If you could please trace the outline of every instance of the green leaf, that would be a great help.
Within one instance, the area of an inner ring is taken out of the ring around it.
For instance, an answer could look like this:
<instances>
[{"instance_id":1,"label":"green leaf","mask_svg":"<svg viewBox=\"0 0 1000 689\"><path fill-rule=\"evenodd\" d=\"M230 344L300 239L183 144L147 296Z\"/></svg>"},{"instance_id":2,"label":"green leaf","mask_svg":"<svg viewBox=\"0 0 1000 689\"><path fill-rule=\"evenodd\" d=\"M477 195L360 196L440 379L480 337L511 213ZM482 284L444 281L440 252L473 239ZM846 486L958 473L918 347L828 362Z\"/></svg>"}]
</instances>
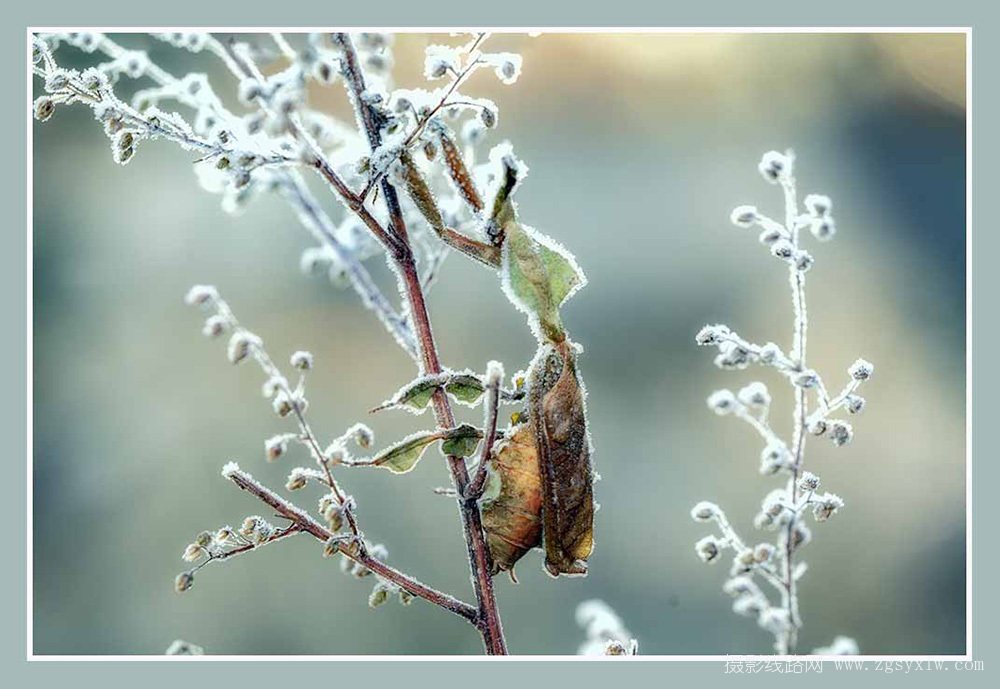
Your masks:
<instances>
[{"instance_id":1,"label":"green leaf","mask_svg":"<svg viewBox=\"0 0 1000 689\"><path fill-rule=\"evenodd\" d=\"M389 400L370 411L375 412L391 408L406 408L418 414L422 413L429 405L437 389L442 388L460 402L472 405L477 402L485 390L485 386L478 376L470 372L456 373L449 370L439 374L421 377L404 386Z\"/></svg>"},{"instance_id":2,"label":"green leaf","mask_svg":"<svg viewBox=\"0 0 1000 689\"><path fill-rule=\"evenodd\" d=\"M454 374L450 376L445 386L445 391L460 402L472 405L476 403L485 391L485 386L478 376L462 373L464 374Z\"/></svg>"},{"instance_id":3,"label":"green leaf","mask_svg":"<svg viewBox=\"0 0 1000 689\"><path fill-rule=\"evenodd\" d=\"M444 440L442 444L442 450L447 456L467 457L473 454L484 434L481 430L469 424L463 424L444 433Z\"/></svg>"},{"instance_id":4,"label":"green leaf","mask_svg":"<svg viewBox=\"0 0 1000 689\"><path fill-rule=\"evenodd\" d=\"M425 431L412 435L400 442L384 450L374 457L372 461L373 465L386 468L395 473L405 473L413 469L421 458L427 448L434 442L444 437L443 433Z\"/></svg>"},{"instance_id":5,"label":"green leaf","mask_svg":"<svg viewBox=\"0 0 1000 689\"><path fill-rule=\"evenodd\" d=\"M506 244L501 268L505 290L514 304L528 315L533 327L537 325L543 335L551 341L561 341L565 336L559 315L559 308L586 280L571 254L548 237L515 222L506 224Z\"/></svg>"},{"instance_id":6,"label":"green leaf","mask_svg":"<svg viewBox=\"0 0 1000 689\"><path fill-rule=\"evenodd\" d=\"M370 411L374 413L388 408L408 408L418 414L423 412L430 403L436 390L443 384L446 379L442 374L437 376L428 376L416 379L402 388L389 400Z\"/></svg>"}]
</instances>

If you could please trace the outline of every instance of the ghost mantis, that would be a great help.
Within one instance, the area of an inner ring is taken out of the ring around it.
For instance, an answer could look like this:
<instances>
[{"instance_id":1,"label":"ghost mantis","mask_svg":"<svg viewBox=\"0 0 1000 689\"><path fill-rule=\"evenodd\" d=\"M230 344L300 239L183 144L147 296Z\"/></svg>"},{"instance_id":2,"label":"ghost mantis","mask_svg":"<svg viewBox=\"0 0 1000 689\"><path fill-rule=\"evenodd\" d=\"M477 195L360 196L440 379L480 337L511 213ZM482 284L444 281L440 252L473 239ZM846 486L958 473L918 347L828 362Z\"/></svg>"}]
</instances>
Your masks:
<instances>
[{"instance_id":1,"label":"ghost mantis","mask_svg":"<svg viewBox=\"0 0 1000 689\"><path fill-rule=\"evenodd\" d=\"M539 347L525 375L516 376L514 390L502 390L502 370L494 365L483 380L470 372L448 372L416 379L379 408L403 407L422 412L439 388L458 401L474 405L485 393L486 431L464 425L446 432L416 434L361 464L381 466L400 473L411 470L427 446L440 439L447 454L470 456L483 438L476 474L458 498L479 501L494 573L507 570L514 579L513 567L531 548L544 547L546 571L553 576L585 574L593 543L593 488L592 451L585 414L585 391L575 362L579 349L569 338L559 316L559 307L586 282L583 274L565 249L518 221L513 194L523 176L523 167L509 151L500 150L501 175L489 218L484 221L484 242L447 227L430 188L410 153L404 150L397 161L408 194L434 232L445 244L500 274L504 292L527 317ZM446 126L432 121L427 128L441 151L449 176L476 217L483 218L485 205ZM511 427L497 434L497 408L500 402L526 402L526 413L513 413Z\"/></svg>"}]
</instances>

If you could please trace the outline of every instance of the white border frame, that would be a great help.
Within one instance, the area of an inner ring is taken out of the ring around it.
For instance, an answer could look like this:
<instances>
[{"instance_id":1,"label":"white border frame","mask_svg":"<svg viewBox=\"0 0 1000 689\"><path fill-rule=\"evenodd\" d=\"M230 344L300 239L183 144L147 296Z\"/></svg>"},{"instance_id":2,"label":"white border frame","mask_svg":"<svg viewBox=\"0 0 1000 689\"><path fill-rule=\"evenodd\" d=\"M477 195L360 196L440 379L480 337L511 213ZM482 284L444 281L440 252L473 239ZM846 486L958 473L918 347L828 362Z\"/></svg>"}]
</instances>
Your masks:
<instances>
[{"instance_id":1,"label":"white border frame","mask_svg":"<svg viewBox=\"0 0 1000 689\"><path fill-rule=\"evenodd\" d=\"M639 655L629 658L633 662L665 661L792 662L839 661L846 665L852 661L928 663L934 665L972 660L972 288L972 28L968 26L945 27L708 27L475 27L476 31L506 34L537 32L549 33L750 34L924 33L963 34L966 39L966 456L966 653L962 655L870 655L848 656L794 655ZM562 655L465 656L431 655L218 655L192 656L140 655L35 655L33 645L33 283L33 119L29 107L26 114L27 140L27 347L26 397L27 437L27 540L26 660L46 662L81 661L165 661L169 662L262 661L408 661L509 662L534 661L619 662L615 657ZM158 31L170 32L178 30L233 33L252 33L274 31L302 33L332 28L393 33L446 33L471 30L463 27L245 27L167 27L156 27ZM26 31L26 56L31 54L32 34L75 31L83 28L104 33L146 33L149 27L69 27L29 26ZM33 100L33 74L30 67L27 71L27 103Z\"/></svg>"}]
</instances>

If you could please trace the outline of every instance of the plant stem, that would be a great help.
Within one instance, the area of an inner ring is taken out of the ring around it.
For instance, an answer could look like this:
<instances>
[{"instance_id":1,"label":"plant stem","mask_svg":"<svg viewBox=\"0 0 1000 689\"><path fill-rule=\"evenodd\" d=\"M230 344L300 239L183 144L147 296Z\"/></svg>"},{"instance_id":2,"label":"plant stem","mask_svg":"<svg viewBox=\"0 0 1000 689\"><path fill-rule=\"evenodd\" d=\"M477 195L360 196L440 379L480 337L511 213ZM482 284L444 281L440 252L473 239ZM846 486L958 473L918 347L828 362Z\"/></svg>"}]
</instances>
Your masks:
<instances>
[{"instance_id":1,"label":"plant stem","mask_svg":"<svg viewBox=\"0 0 1000 689\"><path fill-rule=\"evenodd\" d=\"M789 616L789 628L784 638L779 638L779 652L786 654L794 652L797 641L797 632L802 623L798 613L797 587L793 574L795 530L799 516L798 511L794 510L783 537L785 569L784 575L785 587L784 604ZM803 372L806 368L806 341L808 323L805 298L804 272L791 265L788 270L794 310L793 343L790 356L797 368ZM806 388L793 385L796 400L793 415L793 437L792 441L794 458L788 492L794 506L798 501L798 482L804 457L808 410ZM798 208L794 177L782 183L785 200L786 215L785 224L795 250L799 248Z\"/></svg>"},{"instance_id":2,"label":"plant stem","mask_svg":"<svg viewBox=\"0 0 1000 689\"><path fill-rule=\"evenodd\" d=\"M449 595L427 586L377 559L369 555L363 547L359 549L351 548L354 542L346 540L338 544L339 551L345 556L373 571L377 575L389 581L415 596L422 598L476 624L480 613L477 609ZM239 469L226 476L239 488L253 495L297 526L300 531L309 533L318 540L325 543L336 536L311 516L282 499L244 472Z\"/></svg>"},{"instance_id":3,"label":"plant stem","mask_svg":"<svg viewBox=\"0 0 1000 689\"><path fill-rule=\"evenodd\" d=\"M393 238L399 246L393 254L393 261L401 277L418 345L423 375L439 374L442 370L432 332L421 283L410 246L396 190L388 179L382 178L381 186L389 214ZM491 655L506 655L507 651L493 587L490 556L486 545L479 506L475 501L458 500L478 608L475 624L482 637L487 653ZM361 98L366 89L363 72L352 40L347 33L333 35L344 51L343 71L360 123L364 126L372 151L382 144L375 111ZM432 398L437 425L445 430L456 426L450 403L444 391L439 388ZM453 483L459 496L464 494L470 479L465 461L461 457L449 456L447 460Z\"/></svg>"}]
</instances>

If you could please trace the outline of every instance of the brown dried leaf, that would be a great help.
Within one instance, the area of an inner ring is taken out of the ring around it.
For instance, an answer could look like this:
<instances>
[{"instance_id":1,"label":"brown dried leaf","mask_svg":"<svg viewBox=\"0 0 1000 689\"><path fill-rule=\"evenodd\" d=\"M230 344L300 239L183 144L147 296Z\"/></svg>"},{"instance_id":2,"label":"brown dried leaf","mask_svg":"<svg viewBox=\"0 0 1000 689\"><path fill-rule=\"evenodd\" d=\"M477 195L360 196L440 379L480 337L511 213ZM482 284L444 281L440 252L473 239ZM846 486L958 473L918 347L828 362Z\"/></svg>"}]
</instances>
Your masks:
<instances>
[{"instance_id":1,"label":"brown dried leaf","mask_svg":"<svg viewBox=\"0 0 1000 689\"><path fill-rule=\"evenodd\" d=\"M587 560L593 548L593 478L582 388L576 370L572 345L566 340L559 343L545 344L532 369L529 396L530 417L535 439L543 490L543 530L547 571L554 576L561 574L586 574Z\"/></svg>"},{"instance_id":2,"label":"brown dried leaf","mask_svg":"<svg viewBox=\"0 0 1000 689\"><path fill-rule=\"evenodd\" d=\"M491 574L511 570L516 562L531 549L541 545L542 537L541 509L542 499L541 480L537 458L537 450L530 424L521 424L513 429L504 440L498 441L490 463L500 484L498 493L492 500L484 501L482 508L482 519L493 564Z\"/></svg>"}]
</instances>

